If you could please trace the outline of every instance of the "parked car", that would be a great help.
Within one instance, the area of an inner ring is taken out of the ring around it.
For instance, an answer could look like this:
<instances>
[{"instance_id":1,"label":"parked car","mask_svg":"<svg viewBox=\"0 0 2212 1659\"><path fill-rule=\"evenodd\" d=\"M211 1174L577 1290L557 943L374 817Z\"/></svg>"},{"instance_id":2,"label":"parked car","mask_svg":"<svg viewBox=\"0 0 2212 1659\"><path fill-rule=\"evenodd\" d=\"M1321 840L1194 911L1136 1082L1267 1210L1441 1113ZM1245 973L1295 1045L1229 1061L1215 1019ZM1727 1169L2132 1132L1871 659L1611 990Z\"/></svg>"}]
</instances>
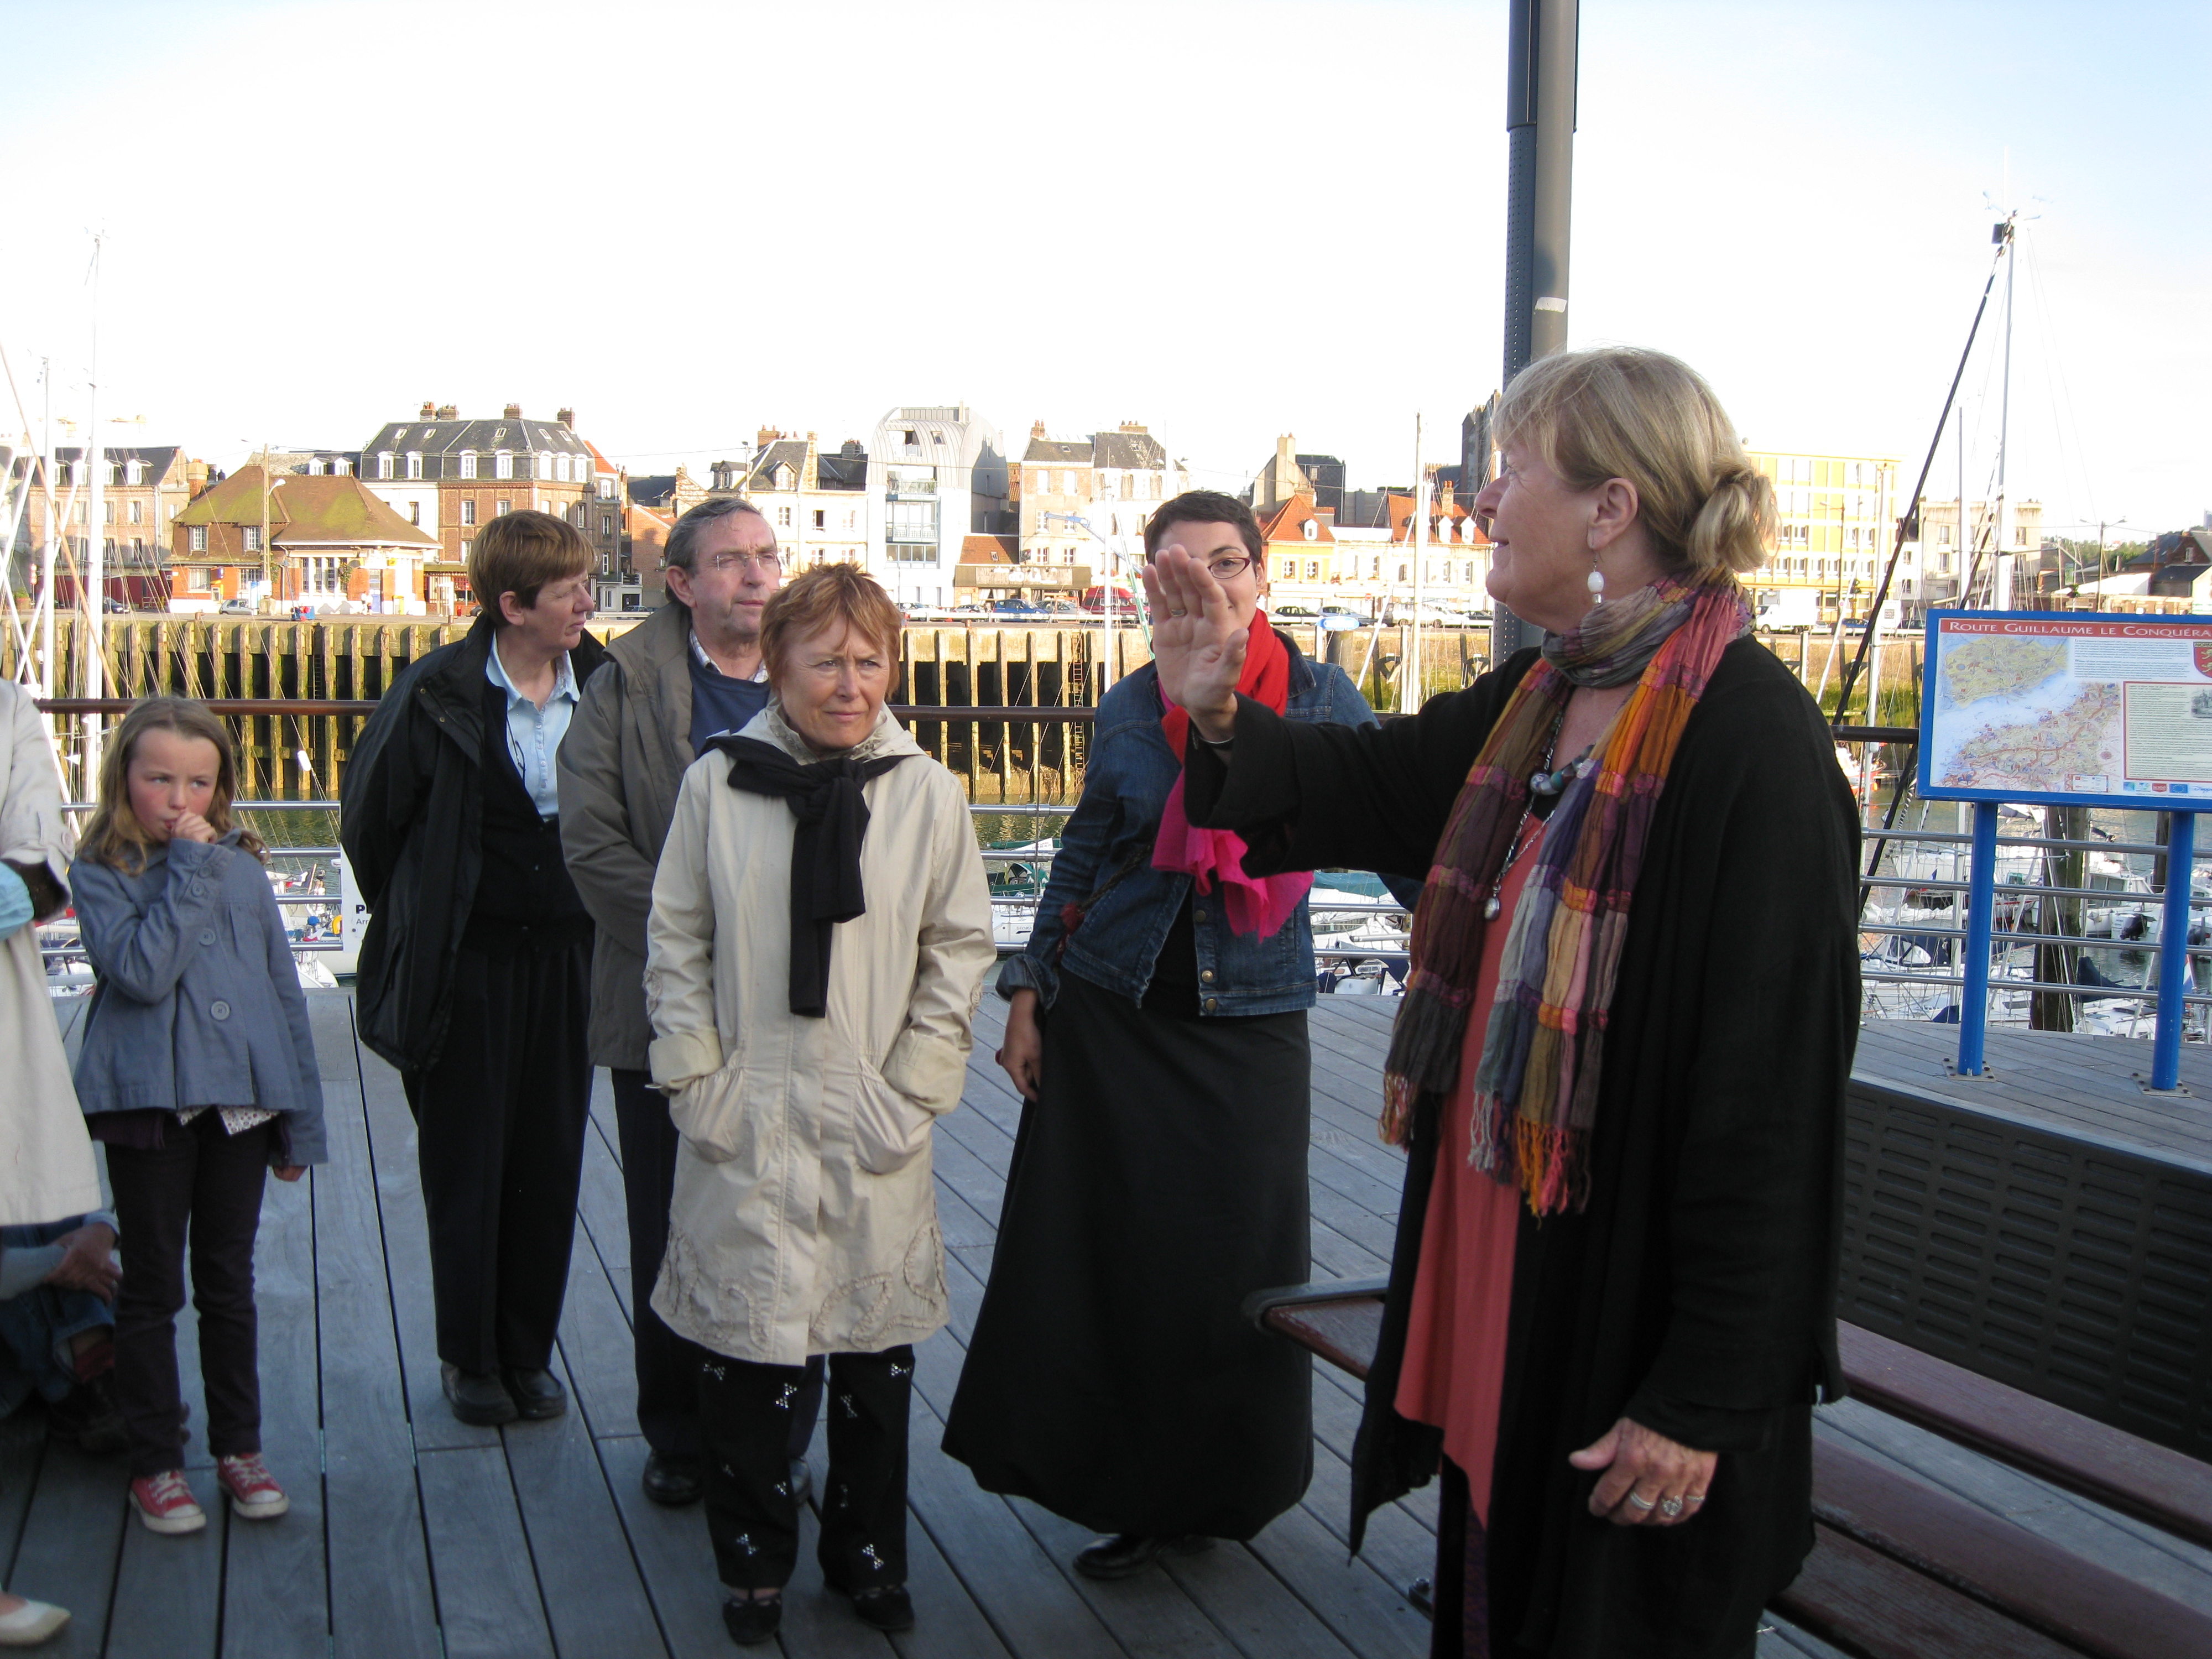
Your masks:
<instances>
[{"instance_id":1,"label":"parked car","mask_svg":"<svg viewBox=\"0 0 2212 1659\"><path fill-rule=\"evenodd\" d=\"M990 608L993 614L1000 616L1023 617L1046 617L1051 614L1044 606L1017 599L1007 599L994 602Z\"/></svg>"},{"instance_id":2,"label":"parked car","mask_svg":"<svg viewBox=\"0 0 2212 1659\"><path fill-rule=\"evenodd\" d=\"M903 615L908 623L962 620L961 613L940 606L920 603L911 603L901 607Z\"/></svg>"},{"instance_id":3,"label":"parked car","mask_svg":"<svg viewBox=\"0 0 2212 1659\"><path fill-rule=\"evenodd\" d=\"M128 603L110 595L103 598L103 611L108 614L129 615L131 608Z\"/></svg>"},{"instance_id":4,"label":"parked car","mask_svg":"<svg viewBox=\"0 0 2212 1659\"><path fill-rule=\"evenodd\" d=\"M1372 619L1364 614L1341 606L1325 606L1319 619L1324 629L1335 630L1364 628L1371 625Z\"/></svg>"},{"instance_id":5,"label":"parked car","mask_svg":"<svg viewBox=\"0 0 2212 1659\"><path fill-rule=\"evenodd\" d=\"M234 616L252 616L257 614L256 602L247 599L239 598L225 601L219 608L219 614Z\"/></svg>"},{"instance_id":6,"label":"parked car","mask_svg":"<svg viewBox=\"0 0 2212 1659\"><path fill-rule=\"evenodd\" d=\"M1277 620L1287 620L1310 623L1318 620L1319 613L1314 607L1291 603L1267 607L1270 617Z\"/></svg>"}]
</instances>

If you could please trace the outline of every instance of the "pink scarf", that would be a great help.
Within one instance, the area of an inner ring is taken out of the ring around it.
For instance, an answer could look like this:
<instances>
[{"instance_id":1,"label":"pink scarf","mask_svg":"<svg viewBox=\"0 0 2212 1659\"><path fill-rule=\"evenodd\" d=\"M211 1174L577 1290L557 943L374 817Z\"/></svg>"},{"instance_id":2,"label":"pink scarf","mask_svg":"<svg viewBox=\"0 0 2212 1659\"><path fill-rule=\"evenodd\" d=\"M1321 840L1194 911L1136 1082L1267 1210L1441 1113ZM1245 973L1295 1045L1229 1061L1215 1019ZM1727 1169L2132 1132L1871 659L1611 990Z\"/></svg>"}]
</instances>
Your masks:
<instances>
[{"instance_id":1,"label":"pink scarf","mask_svg":"<svg viewBox=\"0 0 2212 1659\"><path fill-rule=\"evenodd\" d=\"M1179 768L1164 809L1152 861L1153 868L1192 875L1200 895L1212 894L1218 885L1231 930L1237 934L1272 936L1285 924L1313 884L1311 872L1293 872L1255 878L1243 869L1248 844L1233 831L1199 828L1189 823L1184 804L1184 782L1181 766L1190 723L1187 710L1170 705L1162 720L1164 732ZM1262 612L1255 612L1237 690L1282 713L1287 706L1291 654Z\"/></svg>"}]
</instances>

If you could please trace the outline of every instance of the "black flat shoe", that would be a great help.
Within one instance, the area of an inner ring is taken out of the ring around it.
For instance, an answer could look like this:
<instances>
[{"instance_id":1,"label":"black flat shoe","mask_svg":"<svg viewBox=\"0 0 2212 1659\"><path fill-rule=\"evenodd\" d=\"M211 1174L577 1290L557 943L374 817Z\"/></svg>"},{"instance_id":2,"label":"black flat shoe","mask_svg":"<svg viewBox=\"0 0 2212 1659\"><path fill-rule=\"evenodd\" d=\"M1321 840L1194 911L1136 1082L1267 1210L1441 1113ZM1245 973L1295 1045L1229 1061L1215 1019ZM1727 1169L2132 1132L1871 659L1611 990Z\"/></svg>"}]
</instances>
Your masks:
<instances>
[{"instance_id":1,"label":"black flat shoe","mask_svg":"<svg viewBox=\"0 0 2212 1659\"><path fill-rule=\"evenodd\" d=\"M703 1493L702 1460L654 1452L648 1455L641 1480L645 1495L654 1504L667 1507L683 1507L698 1501Z\"/></svg>"},{"instance_id":2,"label":"black flat shoe","mask_svg":"<svg viewBox=\"0 0 2212 1659\"><path fill-rule=\"evenodd\" d=\"M503 1371L505 1381L520 1417L528 1419L541 1420L561 1417L568 1408L566 1391L560 1381L545 1370L511 1368Z\"/></svg>"},{"instance_id":3,"label":"black flat shoe","mask_svg":"<svg viewBox=\"0 0 2212 1659\"><path fill-rule=\"evenodd\" d=\"M732 1596L726 1600L722 1610L726 1629L734 1643L740 1645L755 1645L772 1639L779 1627L782 1607L781 1595L765 1600Z\"/></svg>"},{"instance_id":4,"label":"black flat shoe","mask_svg":"<svg viewBox=\"0 0 2212 1659\"><path fill-rule=\"evenodd\" d=\"M1129 1577L1153 1563L1166 1540L1158 1537L1131 1534L1121 1534L1097 1540L1077 1553L1073 1560L1077 1571L1094 1579L1112 1580Z\"/></svg>"},{"instance_id":5,"label":"black flat shoe","mask_svg":"<svg viewBox=\"0 0 2212 1659\"><path fill-rule=\"evenodd\" d=\"M855 1613L863 1622L881 1632L903 1632L914 1628L915 1615L910 1596L904 1585L875 1587L850 1595Z\"/></svg>"},{"instance_id":6,"label":"black flat shoe","mask_svg":"<svg viewBox=\"0 0 2212 1659\"><path fill-rule=\"evenodd\" d=\"M519 1414L514 1400L496 1374L465 1372L450 1364L441 1364L442 1389L458 1421L477 1426L497 1426L514 1420Z\"/></svg>"}]
</instances>

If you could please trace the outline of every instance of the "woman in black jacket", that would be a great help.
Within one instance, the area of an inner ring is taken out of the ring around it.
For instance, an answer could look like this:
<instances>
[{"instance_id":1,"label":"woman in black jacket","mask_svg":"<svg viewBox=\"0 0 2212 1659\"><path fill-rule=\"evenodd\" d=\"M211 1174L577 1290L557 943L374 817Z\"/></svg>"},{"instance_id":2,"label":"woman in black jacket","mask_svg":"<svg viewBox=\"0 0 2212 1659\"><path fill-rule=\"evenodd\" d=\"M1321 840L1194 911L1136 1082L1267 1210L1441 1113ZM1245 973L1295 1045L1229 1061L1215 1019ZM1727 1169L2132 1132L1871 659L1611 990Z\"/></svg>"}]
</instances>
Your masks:
<instances>
[{"instance_id":1,"label":"woman in black jacket","mask_svg":"<svg viewBox=\"0 0 2212 1659\"><path fill-rule=\"evenodd\" d=\"M417 1124L443 1387L457 1418L474 1425L556 1416L565 1410L565 1391L547 1368L565 1291L592 1076L586 1045L592 924L565 869L553 762L581 688L607 653L582 628L592 611L589 544L561 518L526 510L497 517L472 544L469 576L484 611L468 635L410 666L387 690L344 771L340 832L350 872L373 913L361 943L356 995L362 1039L400 1072Z\"/></svg>"},{"instance_id":2,"label":"woman in black jacket","mask_svg":"<svg viewBox=\"0 0 2212 1659\"><path fill-rule=\"evenodd\" d=\"M1203 573L1171 558L1151 575L1162 684L1193 716L1185 777L1194 821L1239 830L1251 872L1329 865L1430 869L1386 1074L1383 1133L1410 1152L1390 1291L1354 1460L1354 1522L1443 1465L1435 1654L1735 1659L1753 1651L1760 1608L1794 1577L1810 1546L1810 1405L1839 1390L1832 1310L1843 1094L1856 1029L1856 815L1817 706L1754 639L1736 574L1756 568L1771 530L1772 495L1701 379L1659 353L1610 349L1547 358L1509 386L1499 416L1504 470L1477 501L1494 542L1491 594L1549 635L1466 690L1380 731L1291 726L1233 694L1237 642Z\"/></svg>"}]
</instances>

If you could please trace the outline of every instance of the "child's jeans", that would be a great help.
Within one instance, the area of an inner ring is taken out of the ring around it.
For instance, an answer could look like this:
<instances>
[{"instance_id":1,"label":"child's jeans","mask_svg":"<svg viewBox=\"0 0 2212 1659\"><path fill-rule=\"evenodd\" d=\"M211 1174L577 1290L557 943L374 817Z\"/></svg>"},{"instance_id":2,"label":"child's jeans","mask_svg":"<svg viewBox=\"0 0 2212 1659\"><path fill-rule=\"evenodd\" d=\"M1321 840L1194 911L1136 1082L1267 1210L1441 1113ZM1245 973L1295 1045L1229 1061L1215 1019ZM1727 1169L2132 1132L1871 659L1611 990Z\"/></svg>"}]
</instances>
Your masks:
<instances>
[{"instance_id":1,"label":"child's jeans","mask_svg":"<svg viewBox=\"0 0 2212 1659\"><path fill-rule=\"evenodd\" d=\"M184 1306L187 1231L210 1453L217 1457L252 1454L261 1449L253 1254L274 1125L265 1121L235 1135L225 1132L220 1110L209 1109L180 1127L172 1118L156 1149L108 1145L108 1170L120 1228L122 1275L115 1316L116 1388L130 1438L132 1475L146 1476L183 1467L184 1425L175 1345L175 1316Z\"/></svg>"}]
</instances>

